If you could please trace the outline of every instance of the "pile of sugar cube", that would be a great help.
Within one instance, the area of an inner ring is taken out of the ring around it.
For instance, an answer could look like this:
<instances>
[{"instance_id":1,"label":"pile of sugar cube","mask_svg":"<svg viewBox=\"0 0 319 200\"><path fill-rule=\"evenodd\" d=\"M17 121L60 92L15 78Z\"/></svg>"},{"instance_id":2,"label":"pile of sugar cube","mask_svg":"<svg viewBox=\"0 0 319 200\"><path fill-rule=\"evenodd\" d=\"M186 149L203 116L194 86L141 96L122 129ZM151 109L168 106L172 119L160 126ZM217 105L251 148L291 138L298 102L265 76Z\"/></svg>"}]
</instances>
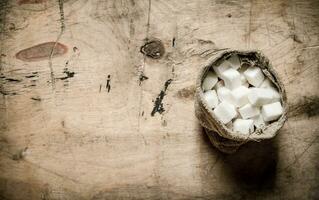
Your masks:
<instances>
[{"instance_id":1,"label":"pile of sugar cube","mask_svg":"<svg viewBox=\"0 0 319 200\"><path fill-rule=\"evenodd\" d=\"M243 134L248 134L254 132L255 128L258 129L278 119L283 113L283 108L280 99L281 98L276 88L269 79L265 76L260 68L253 66L247 67L241 66L241 61L239 55L232 55L231 57L224 61L218 66L214 66L207 74L202 83L202 88L204 92L204 98L208 107L213 110L213 112L218 119L229 128Z\"/></svg>"}]
</instances>

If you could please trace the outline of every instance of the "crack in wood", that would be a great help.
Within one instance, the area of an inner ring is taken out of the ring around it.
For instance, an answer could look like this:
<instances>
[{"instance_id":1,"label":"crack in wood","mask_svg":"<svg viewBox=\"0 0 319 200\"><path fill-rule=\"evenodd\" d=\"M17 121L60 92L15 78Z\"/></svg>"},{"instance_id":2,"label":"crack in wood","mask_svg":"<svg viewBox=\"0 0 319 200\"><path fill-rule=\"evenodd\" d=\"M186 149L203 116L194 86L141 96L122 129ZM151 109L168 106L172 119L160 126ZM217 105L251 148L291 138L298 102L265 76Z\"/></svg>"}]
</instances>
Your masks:
<instances>
[{"instance_id":1,"label":"crack in wood","mask_svg":"<svg viewBox=\"0 0 319 200\"><path fill-rule=\"evenodd\" d=\"M249 19L249 24L247 38L248 47L249 49L251 45L250 44L251 36L251 32L252 18L252 12L253 4L253 0L251 0L250 3Z\"/></svg>"},{"instance_id":2,"label":"crack in wood","mask_svg":"<svg viewBox=\"0 0 319 200\"><path fill-rule=\"evenodd\" d=\"M108 93L110 92L111 88L111 83L110 85L111 81L111 75L108 75L107 78L106 89Z\"/></svg>"},{"instance_id":3,"label":"crack in wood","mask_svg":"<svg viewBox=\"0 0 319 200\"><path fill-rule=\"evenodd\" d=\"M6 22L6 18L8 7L8 0L1 0L0 3L0 41L1 39L0 52L1 56L0 57L0 72L2 72L3 66L3 57L4 57L7 55L3 53L3 44L5 32ZM5 90L2 83L1 85L0 83L0 94L4 95L2 96L8 95L8 94Z\"/></svg>"},{"instance_id":4,"label":"crack in wood","mask_svg":"<svg viewBox=\"0 0 319 200\"><path fill-rule=\"evenodd\" d=\"M4 80L11 82L21 82L22 80L14 78L7 78Z\"/></svg>"},{"instance_id":5,"label":"crack in wood","mask_svg":"<svg viewBox=\"0 0 319 200\"><path fill-rule=\"evenodd\" d=\"M160 91L160 92L154 103L154 105L153 109L151 113L151 116L154 116L157 111L160 115L161 114L165 111L163 104L163 101L164 97L166 94L167 89L170 84L171 84L172 80L173 79L169 79L165 82L164 87L164 89Z\"/></svg>"},{"instance_id":6,"label":"crack in wood","mask_svg":"<svg viewBox=\"0 0 319 200\"><path fill-rule=\"evenodd\" d=\"M150 25L150 21L151 7L151 0L149 0L148 10L147 19L146 37L146 41L148 41ZM144 53L143 58L143 59L141 67L139 70L139 86L142 83L140 79L142 74L142 76L144 75L144 71L146 59L146 55ZM143 88L141 87L140 89L139 100L138 115L141 116L141 109L143 97ZM140 133L140 123L141 117L138 117L138 120L137 131L141 136L143 140L145 146L146 145L147 145L146 139L145 139L144 135Z\"/></svg>"},{"instance_id":7,"label":"crack in wood","mask_svg":"<svg viewBox=\"0 0 319 200\"><path fill-rule=\"evenodd\" d=\"M43 100L39 97L31 97L32 100L37 101L41 101Z\"/></svg>"},{"instance_id":8,"label":"crack in wood","mask_svg":"<svg viewBox=\"0 0 319 200\"><path fill-rule=\"evenodd\" d=\"M52 65L53 65L52 62L53 53L55 49L57 44L62 36L62 33L63 35L65 29L64 16L63 4L63 0L58 0L60 16L61 29L59 35L58 35L54 45L51 51L49 59L49 64L51 79L52 88L54 89L55 87L55 78L54 71Z\"/></svg>"}]
</instances>

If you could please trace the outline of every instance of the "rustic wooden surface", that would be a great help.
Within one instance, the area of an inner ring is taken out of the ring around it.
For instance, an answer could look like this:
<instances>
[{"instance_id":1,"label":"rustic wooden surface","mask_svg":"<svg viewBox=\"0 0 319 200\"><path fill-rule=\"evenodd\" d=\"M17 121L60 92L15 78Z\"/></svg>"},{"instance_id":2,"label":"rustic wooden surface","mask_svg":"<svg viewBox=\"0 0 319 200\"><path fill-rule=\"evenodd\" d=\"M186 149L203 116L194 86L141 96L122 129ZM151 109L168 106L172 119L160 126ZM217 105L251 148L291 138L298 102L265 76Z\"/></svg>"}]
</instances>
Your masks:
<instances>
[{"instance_id":1,"label":"rustic wooden surface","mask_svg":"<svg viewBox=\"0 0 319 200\"><path fill-rule=\"evenodd\" d=\"M0 199L90 199L94 200L113 199L319 199L319 119L319 0L230 1L214 0L67 0L0 0L1 57L0 114ZM260 49L270 59L285 84L290 108L289 119L276 138L267 142L247 144L235 155L223 155L211 146L194 115L194 83L198 71L208 59L225 48L242 49ZM157 41L143 49L147 56L140 52L142 46L152 40Z\"/></svg>"}]
</instances>

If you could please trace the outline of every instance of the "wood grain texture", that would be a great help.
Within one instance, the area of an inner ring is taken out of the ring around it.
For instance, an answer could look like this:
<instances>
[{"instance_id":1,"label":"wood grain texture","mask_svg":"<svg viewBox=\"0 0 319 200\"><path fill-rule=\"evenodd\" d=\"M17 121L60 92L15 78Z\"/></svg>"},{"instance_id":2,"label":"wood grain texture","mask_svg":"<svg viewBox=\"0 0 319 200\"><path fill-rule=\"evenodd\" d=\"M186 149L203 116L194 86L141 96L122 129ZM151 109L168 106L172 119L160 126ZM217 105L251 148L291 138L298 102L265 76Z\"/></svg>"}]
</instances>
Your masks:
<instances>
[{"instance_id":1,"label":"wood grain texture","mask_svg":"<svg viewBox=\"0 0 319 200\"><path fill-rule=\"evenodd\" d=\"M112 199L319 199L319 147L318 143L319 125L318 115L319 81L319 2L315 0L269 1L254 0L248 1L194 0L113 0L23 1L36 3L21 4L21 1L2 0L0 4L0 59L0 199L90 199L95 200ZM211 146L194 115L194 86L197 73L210 57L227 48L238 49L260 49L270 59L285 84L290 109L288 121L274 140L258 143L251 143L244 146L234 155L221 154ZM70 50L56 57L29 62L17 59L15 55L20 51L49 41L65 45ZM151 41L160 41L160 46L147 45L151 56L141 53L141 48ZM157 97L161 97L161 112L152 113ZM168 80L172 80L169 85L165 86Z\"/></svg>"}]
</instances>

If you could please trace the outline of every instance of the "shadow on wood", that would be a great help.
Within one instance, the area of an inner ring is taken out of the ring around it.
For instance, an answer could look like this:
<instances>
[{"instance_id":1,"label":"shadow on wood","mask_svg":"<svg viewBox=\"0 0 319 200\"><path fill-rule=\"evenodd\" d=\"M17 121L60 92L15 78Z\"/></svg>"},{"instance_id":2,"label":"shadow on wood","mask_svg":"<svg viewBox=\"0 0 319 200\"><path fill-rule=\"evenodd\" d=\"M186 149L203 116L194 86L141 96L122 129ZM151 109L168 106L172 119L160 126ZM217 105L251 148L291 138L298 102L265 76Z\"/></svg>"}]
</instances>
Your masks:
<instances>
[{"instance_id":1,"label":"shadow on wood","mask_svg":"<svg viewBox=\"0 0 319 200\"><path fill-rule=\"evenodd\" d=\"M241 189L253 189L259 191L268 191L274 189L277 171L277 162L278 158L277 143L277 139L272 139L259 142L250 142L241 146L237 152L233 154L225 154L221 152L217 149L211 144L212 149L211 153L216 154L223 161L222 167L222 171L226 178L230 180ZM211 143L210 142L208 137L203 130L203 138L207 143Z\"/></svg>"}]
</instances>

